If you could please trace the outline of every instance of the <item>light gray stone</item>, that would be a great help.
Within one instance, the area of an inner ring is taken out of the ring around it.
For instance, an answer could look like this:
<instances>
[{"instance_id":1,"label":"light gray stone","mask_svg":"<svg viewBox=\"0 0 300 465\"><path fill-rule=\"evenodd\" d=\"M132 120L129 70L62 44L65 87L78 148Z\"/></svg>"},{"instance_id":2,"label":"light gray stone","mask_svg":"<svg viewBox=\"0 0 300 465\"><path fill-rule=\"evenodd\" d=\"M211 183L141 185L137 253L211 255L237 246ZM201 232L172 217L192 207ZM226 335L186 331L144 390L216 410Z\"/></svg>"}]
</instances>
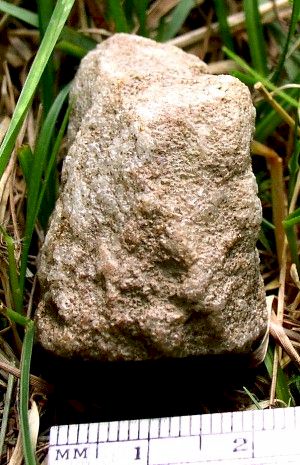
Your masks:
<instances>
[{"instance_id":1,"label":"light gray stone","mask_svg":"<svg viewBox=\"0 0 300 465\"><path fill-rule=\"evenodd\" d=\"M163 357L182 357L201 354L246 353L265 335L267 324L267 312L256 244L261 222L261 208L249 153L255 114L248 89L234 77L207 75L205 63L171 46L158 44L150 40L124 34L117 34L104 42L82 60L72 90L74 106L69 129L69 151L64 163L61 190L40 257L39 276L42 294L36 317L39 340L46 349L61 355L103 360L138 360Z\"/></svg>"}]
</instances>

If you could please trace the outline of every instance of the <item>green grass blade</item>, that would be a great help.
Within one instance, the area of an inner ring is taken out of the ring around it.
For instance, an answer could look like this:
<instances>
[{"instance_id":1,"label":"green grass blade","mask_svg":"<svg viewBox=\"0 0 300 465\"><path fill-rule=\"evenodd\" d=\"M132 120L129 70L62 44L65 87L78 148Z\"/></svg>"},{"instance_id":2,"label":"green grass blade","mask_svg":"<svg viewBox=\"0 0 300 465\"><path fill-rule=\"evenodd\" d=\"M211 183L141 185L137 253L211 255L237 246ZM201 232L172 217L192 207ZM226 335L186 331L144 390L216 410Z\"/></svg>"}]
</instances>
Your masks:
<instances>
[{"instance_id":1,"label":"green grass blade","mask_svg":"<svg viewBox=\"0 0 300 465\"><path fill-rule=\"evenodd\" d=\"M272 78L272 82L276 84L277 83L279 79L285 63L286 57L291 41L292 38L296 30L299 21L300 11L300 2L299 0L295 0L291 3L293 3L292 13L290 23L289 29L286 41L284 46L276 69Z\"/></svg>"},{"instance_id":2,"label":"green grass blade","mask_svg":"<svg viewBox=\"0 0 300 465\"><path fill-rule=\"evenodd\" d=\"M13 310L8 308L1 308L1 313L5 314L4 315L15 323L25 327L31 322L31 320L25 316L24 316Z\"/></svg>"},{"instance_id":3,"label":"green grass blade","mask_svg":"<svg viewBox=\"0 0 300 465\"><path fill-rule=\"evenodd\" d=\"M270 107L269 110L261 116L257 113L257 121L255 133L255 139L261 142L263 142L268 136L272 134L282 121L282 118L277 111ZM289 105L281 99L278 99L278 103L285 109L290 109L290 105Z\"/></svg>"},{"instance_id":4,"label":"green grass blade","mask_svg":"<svg viewBox=\"0 0 300 465\"><path fill-rule=\"evenodd\" d=\"M41 90L41 99L43 108L43 112L44 118L50 109L55 97L55 70L53 60L53 55L51 54L49 58L46 66L41 78L40 86ZM55 5L53 0L44 0L37 2L39 22L40 37L43 38L45 34Z\"/></svg>"},{"instance_id":5,"label":"green grass blade","mask_svg":"<svg viewBox=\"0 0 300 465\"><path fill-rule=\"evenodd\" d=\"M139 34L145 37L148 37L148 33L146 25L147 19L147 9L149 1L150 0L133 0L133 2L136 14L138 18L140 27L139 28Z\"/></svg>"},{"instance_id":6,"label":"green grass blade","mask_svg":"<svg viewBox=\"0 0 300 465\"><path fill-rule=\"evenodd\" d=\"M287 216L287 217L284 221L285 226L288 228L293 226L299 223L300 213L300 208L297 208L297 209Z\"/></svg>"},{"instance_id":7,"label":"green grass blade","mask_svg":"<svg viewBox=\"0 0 300 465\"><path fill-rule=\"evenodd\" d=\"M5 1L0 0L0 10L4 13L8 14L20 20L25 22L30 25L36 27L38 27L38 17L36 14L29 11L23 8L10 4Z\"/></svg>"},{"instance_id":8,"label":"green grass blade","mask_svg":"<svg viewBox=\"0 0 300 465\"><path fill-rule=\"evenodd\" d=\"M255 78L257 82L262 82L268 90L274 91L277 90L277 87L267 79L248 65L245 61L233 52L226 47L223 47L223 51L232 59L243 69L248 72L251 76ZM288 103L294 107L298 108L299 104L296 100L290 97L286 92L281 91L276 93L277 96L281 97Z\"/></svg>"},{"instance_id":9,"label":"green grass blade","mask_svg":"<svg viewBox=\"0 0 300 465\"><path fill-rule=\"evenodd\" d=\"M195 0L181 0L175 8L172 14L171 19L165 26L161 39L162 42L169 40L175 36L178 31L179 31L190 12L195 5Z\"/></svg>"},{"instance_id":10,"label":"green grass blade","mask_svg":"<svg viewBox=\"0 0 300 465\"><path fill-rule=\"evenodd\" d=\"M75 56L81 59L84 56L91 50L95 48L97 44L97 42L91 38L88 37L83 34L78 32L67 26L65 26L62 31L59 41L55 47L69 54Z\"/></svg>"},{"instance_id":11,"label":"green grass blade","mask_svg":"<svg viewBox=\"0 0 300 465\"><path fill-rule=\"evenodd\" d=\"M278 366L278 373L276 387L276 395L277 399L281 400L287 407L291 404L294 405L294 403L289 387L287 379L285 374L280 366ZM264 361L264 363L267 369L269 375L272 379L273 367L273 361L274 359L273 350L269 345Z\"/></svg>"},{"instance_id":12,"label":"green grass blade","mask_svg":"<svg viewBox=\"0 0 300 465\"><path fill-rule=\"evenodd\" d=\"M9 128L1 145L0 150L0 179L6 167L20 129L30 105L38 85L43 72L55 45L70 12L75 0L58 0L52 16L50 20L49 25L28 75L15 109Z\"/></svg>"},{"instance_id":13,"label":"green grass blade","mask_svg":"<svg viewBox=\"0 0 300 465\"><path fill-rule=\"evenodd\" d=\"M254 68L258 73L264 77L268 75L267 60L265 45L265 40L263 34L262 24L261 23L257 0L243 0L244 11L245 15L245 20L252 63Z\"/></svg>"},{"instance_id":14,"label":"green grass blade","mask_svg":"<svg viewBox=\"0 0 300 465\"><path fill-rule=\"evenodd\" d=\"M287 216L287 217L283 222L283 224L288 242L292 261L296 265L299 276L300 274L300 262L298 252L298 248L297 235L295 231L295 226L300 223L300 207L294 211L294 212Z\"/></svg>"},{"instance_id":15,"label":"green grass blade","mask_svg":"<svg viewBox=\"0 0 300 465\"><path fill-rule=\"evenodd\" d=\"M81 59L86 53L94 48L97 44L97 42L81 33L76 31L69 27L65 26L62 31L60 36L60 40L55 47L67 53L75 56ZM37 28L39 27L39 20L38 15L25 9L8 3L0 0L0 11L3 11L4 13L8 13L14 17L23 21L28 24Z\"/></svg>"},{"instance_id":16,"label":"green grass blade","mask_svg":"<svg viewBox=\"0 0 300 465\"><path fill-rule=\"evenodd\" d=\"M6 243L7 251L8 255L9 271L9 278L11 291L14 304L15 308L20 313L22 309L22 294L19 286L19 282L16 262L14 252L14 242L11 236L8 235L4 229L0 225L0 232L2 233Z\"/></svg>"},{"instance_id":17,"label":"green grass blade","mask_svg":"<svg viewBox=\"0 0 300 465\"><path fill-rule=\"evenodd\" d=\"M52 106L42 127L36 146L30 181L28 186L27 201L27 211L24 237L20 271L20 287L22 294L24 287L28 254L36 219L39 212L37 210L37 204L40 192L40 188L44 171L46 167L47 155L54 128L59 114L70 89L70 84L64 87L56 98Z\"/></svg>"},{"instance_id":18,"label":"green grass blade","mask_svg":"<svg viewBox=\"0 0 300 465\"><path fill-rule=\"evenodd\" d=\"M49 58L48 62L42 75L40 83L42 107L43 107L43 117L45 118L49 111L53 103L56 94L55 87L56 87L55 80L55 69L53 59L53 52ZM40 36L44 37L46 31L49 23L49 18L51 17L55 5L53 0L44 0L41 2L37 2L38 8L39 24ZM50 181L54 189L58 182L56 170L52 170L51 175L52 179ZM47 224L48 215L44 216L42 211L39 220L44 230ZM51 203L52 194L55 197L55 194L50 192L48 197ZM49 147L53 141L53 139L48 142ZM54 197L53 202L54 205L55 199Z\"/></svg>"},{"instance_id":19,"label":"green grass blade","mask_svg":"<svg viewBox=\"0 0 300 465\"><path fill-rule=\"evenodd\" d=\"M262 220L262 226L264 226L268 229L273 230L275 230L275 226L270 222L264 218Z\"/></svg>"},{"instance_id":20,"label":"green grass blade","mask_svg":"<svg viewBox=\"0 0 300 465\"><path fill-rule=\"evenodd\" d=\"M67 125L71 109L71 106L69 106L65 114L64 118L57 136L55 142L47 167L45 174L45 178L40 192L39 197L37 202L36 211L39 211L44 197L45 192L49 182L51 172L54 166L60 147Z\"/></svg>"},{"instance_id":21,"label":"green grass blade","mask_svg":"<svg viewBox=\"0 0 300 465\"><path fill-rule=\"evenodd\" d=\"M267 111L260 112L259 108L257 108L257 121L256 126L255 139L262 142L275 131L275 130L282 121L282 117L277 111L270 107L269 106ZM277 99L277 100L281 107L289 113L291 112L291 108L290 104L281 98ZM298 99L299 91L298 89L292 88L289 92L290 97ZM295 82L299 82L300 78L300 74L298 74L295 79ZM266 108L265 104L263 108Z\"/></svg>"},{"instance_id":22,"label":"green grass blade","mask_svg":"<svg viewBox=\"0 0 300 465\"><path fill-rule=\"evenodd\" d=\"M238 70L233 70L230 74L235 77L242 81L242 82L248 86L252 86L258 81L254 77L242 72Z\"/></svg>"},{"instance_id":23,"label":"green grass blade","mask_svg":"<svg viewBox=\"0 0 300 465\"><path fill-rule=\"evenodd\" d=\"M129 32L129 28L124 11L121 0L109 0L107 1L108 7L108 15L111 20L113 20L115 27L116 32Z\"/></svg>"},{"instance_id":24,"label":"green grass blade","mask_svg":"<svg viewBox=\"0 0 300 465\"><path fill-rule=\"evenodd\" d=\"M300 166L299 162L300 160L300 142L298 142L288 164L289 172L289 196L288 194L289 199L289 203L291 201L296 183L297 178Z\"/></svg>"},{"instance_id":25,"label":"green grass blade","mask_svg":"<svg viewBox=\"0 0 300 465\"><path fill-rule=\"evenodd\" d=\"M65 53L65 54L73 56L79 59L81 59L86 55L89 50L85 48L71 42L63 40L59 40L59 41L56 46L57 49Z\"/></svg>"},{"instance_id":26,"label":"green grass blade","mask_svg":"<svg viewBox=\"0 0 300 465\"><path fill-rule=\"evenodd\" d=\"M223 42L226 47L232 50L234 50L234 46L233 39L231 34L229 25L227 20L228 12L227 4L228 3L223 0L214 0L215 11L217 16L217 18L219 25L219 31L221 38Z\"/></svg>"},{"instance_id":27,"label":"green grass blade","mask_svg":"<svg viewBox=\"0 0 300 465\"><path fill-rule=\"evenodd\" d=\"M300 264L298 252L297 240L297 236L293 227L285 227L285 231L289 246L291 257L292 263L294 263L295 264L299 275L300 275ZM300 223L300 215L297 222L298 223Z\"/></svg>"},{"instance_id":28,"label":"green grass blade","mask_svg":"<svg viewBox=\"0 0 300 465\"><path fill-rule=\"evenodd\" d=\"M258 239L268 252L271 252L272 250L272 248L269 242L263 229L261 228Z\"/></svg>"},{"instance_id":29,"label":"green grass blade","mask_svg":"<svg viewBox=\"0 0 300 465\"><path fill-rule=\"evenodd\" d=\"M33 321L29 321L26 327L25 332L22 349L21 366L20 393L20 422L22 437L23 451L26 465L36 465L36 460L35 453L32 447L30 434L28 413L29 403L29 392L30 370L30 366L32 350L34 338L34 332L35 330Z\"/></svg>"},{"instance_id":30,"label":"green grass blade","mask_svg":"<svg viewBox=\"0 0 300 465\"><path fill-rule=\"evenodd\" d=\"M243 387L243 388L245 392L249 397L258 410L261 410L262 409L258 401L254 395L244 386Z\"/></svg>"},{"instance_id":31,"label":"green grass blade","mask_svg":"<svg viewBox=\"0 0 300 465\"><path fill-rule=\"evenodd\" d=\"M79 32L74 30L71 28L67 26L65 26L62 31L60 38L75 45L79 46L87 52L95 48L97 44L97 42L93 39Z\"/></svg>"},{"instance_id":32,"label":"green grass blade","mask_svg":"<svg viewBox=\"0 0 300 465\"><path fill-rule=\"evenodd\" d=\"M29 184L29 182L31 174L33 162L33 154L31 149L29 145L23 145L18 151L18 158L21 169L27 185Z\"/></svg>"},{"instance_id":33,"label":"green grass blade","mask_svg":"<svg viewBox=\"0 0 300 465\"><path fill-rule=\"evenodd\" d=\"M300 61L300 54L299 47L297 47L297 38L296 34L290 39L289 50L285 57L283 67L286 73L287 80L291 82L296 81L295 77L296 77L299 71ZM275 22L268 25L268 30L271 34L276 42L278 47L281 51L281 54L285 46L287 40L287 36L279 23ZM274 73L276 73L280 59L279 57L278 63L275 69ZM273 77L274 80L274 74Z\"/></svg>"},{"instance_id":34,"label":"green grass blade","mask_svg":"<svg viewBox=\"0 0 300 465\"><path fill-rule=\"evenodd\" d=\"M8 376L6 392L5 394L3 411L2 415L0 431L0 457L2 457L3 452L3 448L6 436L7 427L8 423L10 409L14 383L14 376L10 374Z\"/></svg>"}]
</instances>

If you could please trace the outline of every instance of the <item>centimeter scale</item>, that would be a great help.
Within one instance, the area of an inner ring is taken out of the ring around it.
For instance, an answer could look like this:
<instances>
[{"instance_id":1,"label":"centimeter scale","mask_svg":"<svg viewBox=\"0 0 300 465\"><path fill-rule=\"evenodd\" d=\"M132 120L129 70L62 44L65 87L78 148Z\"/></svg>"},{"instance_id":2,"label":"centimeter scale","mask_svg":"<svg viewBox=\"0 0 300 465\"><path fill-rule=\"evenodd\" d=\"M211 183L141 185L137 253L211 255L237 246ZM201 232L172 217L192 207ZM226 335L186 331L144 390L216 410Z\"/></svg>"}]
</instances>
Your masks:
<instances>
[{"instance_id":1,"label":"centimeter scale","mask_svg":"<svg viewBox=\"0 0 300 465\"><path fill-rule=\"evenodd\" d=\"M160 418L58 426L51 427L48 465L169 465L173 464L246 465L273 465L300 464L300 407L264 410L246 411Z\"/></svg>"}]
</instances>

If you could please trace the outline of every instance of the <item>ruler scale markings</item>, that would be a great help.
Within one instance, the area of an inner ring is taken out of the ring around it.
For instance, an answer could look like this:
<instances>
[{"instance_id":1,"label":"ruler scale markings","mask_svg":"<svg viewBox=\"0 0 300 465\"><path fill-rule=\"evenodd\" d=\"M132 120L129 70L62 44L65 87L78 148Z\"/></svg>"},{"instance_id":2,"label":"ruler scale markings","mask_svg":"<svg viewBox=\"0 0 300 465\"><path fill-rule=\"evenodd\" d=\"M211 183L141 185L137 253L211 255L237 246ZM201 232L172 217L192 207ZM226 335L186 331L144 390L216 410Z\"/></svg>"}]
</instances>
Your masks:
<instances>
[{"instance_id":1,"label":"ruler scale markings","mask_svg":"<svg viewBox=\"0 0 300 465\"><path fill-rule=\"evenodd\" d=\"M274 411L274 417L277 429L283 429L285 426L285 409L283 408L279 408Z\"/></svg>"},{"instance_id":2,"label":"ruler scale markings","mask_svg":"<svg viewBox=\"0 0 300 465\"><path fill-rule=\"evenodd\" d=\"M296 408L295 411L295 419L296 429L299 429L300 427L300 409Z\"/></svg>"},{"instance_id":3,"label":"ruler scale markings","mask_svg":"<svg viewBox=\"0 0 300 465\"><path fill-rule=\"evenodd\" d=\"M140 420L139 431L139 439L148 439L149 437L150 427L149 423L149 419L142 419Z\"/></svg>"},{"instance_id":4,"label":"ruler scale markings","mask_svg":"<svg viewBox=\"0 0 300 465\"><path fill-rule=\"evenodd\" d=\"M262 410L258 410L254 413L256 413L254 417L254 421L253 425L255 430L258 431L262 431L263 429L263 419L264 411Z\"/></svg>"},{"instance_id":5,"label":"ruler scale markings","mask_svg":"<svg viewBox=\"0 0 300 465\"><path fill-rule=\"evenodd\" d=\"M300 463L300 441L298 441L300 424L300 407L258 411L235 412L164 418L118 421L103 423L59 426L52 428L50 432L49 465L135 465L205 465L295 465Z\"/></svg>"},{"instance_id":6,"label":"ruler scale markings","mask_svg":"<svg viewBox=\"0 0 300 465\"><path fill-rule=\"evenodd\" d=\"M285 428L288 429L294 429L296 426L295 417L295 413L294 409L286 409L285 414Z\"/></svg>"},{"instance_id":7,"label":"ruler scale markings","mask_svg":"<svg viewBox=\"0 0 300 465\"><path fill-rule=\"evenodd\" d=\"M218 415L212 414L211 419L211 433L214 434L218 434L222 432L222 425L220 421L220 419Z\"/></svg>"},{"instance_id":8,"label":"ruler scale markings","mask_svg":"<svg viewBox=\"0 0 300 465\"><path fill-rule=\"evenodd\" d=\"M119 423L118 421L114 421L109 423L109 430L108 441L111 442L116 442L118 438L118 431Z\"/></svg>"},{"instance_id":9,"label":"ruler scale markings","mask_svg":"<svg viewBox=\"0 0 300 465\"><path fill-rule=\"evenodd\" d=\"M239 432L243 431L242 422L242 416L240 413L242 412L233 412L232 415L232 431L240 433Z\"/></svg>"},{"instance_id":10,"label":"ruler scale markings","mask_svg":"<svg viewBox=\"0 0 300 465\"><path fill-rule=\"evenodd\" d=\"M70 424L72 425L69 425L67 441L68 446L69 445L73 445L78 443L79 425L74 424Z\"/></svg>"},{"instance_id":11,"label":"ruler scale markings","mask_svg":"<svg viewBox=\"0 0 300 465\"><path fill-rule=\"evenodd\" d=\"M49 444L58 445L58 428L59 427L55 426L50 429L49 442Z\"/></svg>"},{"instance_id":12,"label":"ruler scale markings","mask_svg":"<svg viewBox=\"0 0 300 465\"><path fill-rule=\"evenodd\" d=\"M99 442L107 442L108 438L108 423L106 422L102 423L100 423L99 434Z\"/></svg>"},{"instance_id":13,"label":"ruler scale markings","mask_svg":"<svg viewBox=\"0 0 300 465\"><path fill-rule=\"evenodd\" d=\"M60 445L64 445L68 443L68 435L69 426L67 425L65 426L59 426L57 429L57 444Z\"/></svg>"},{"instance_id":14,"label":"ruler scale markings","mask_svg":"<svg viewBox=\"0 0 300 465\"><path fill-rule=\"evenodd\" d=\"M201 434L210 434L211 432L211 414L205 414L201 416Z\"/></svg>"},{"instance_id":15,"label":"ruler scale markings","mask_svg":"<svg viewBox=\"0 0 300 465\"><path fill-rule=\"evenodd\" d=\"M91 423L89 424L88 433L88 443L97 443L98 441L98 436L99 424L95 423Z\"/></svg>"},{"instance_id":16,"label":"ruler scale markings","mask_svg":"<svg viewBox=\"0 0 300 465\"><path fill-rule=\"evenodd\" d=\"M88 424L82 424L81 424L79 429L78 427L78 438L77 443L80 444L86 444L88 441Z\"/></svg>"},{"instance_id":17,"label":"ruler scale markings","mask_svg":"<svg viewBox=\"0 0 300 465\"><path fill-rule=\"evenodd\" d=\"M243 431L252 431L253 429L253 411L251 410L246 410L248 411L244 411L242 417L242 427Z\"/></svg>"},{"instance_id":18,"label":"ruler scale markings","mask_svg":"<svg viewBox=\"0 0 300 465\"><path fill-rule=\"evenodd\" d=\"M127 420L120 422L119 433L119 440L121 441L128 440L129 438L129 421Z\"/></svg>"},{"instance_id":19,"label":"ruler scale markings","mask_svg":"<svg viewBox=\"0 0 300 465\"><path fill-rule=\"evenodd\" d=\"M180 432L180 428L179 417L171 417L170 433L170 437L175 437L179 436Z\"/></svg>"},{"instance_id":20,"label":"ruler scale markings","mask_svg":"<svg viewBox=\"0 0 300 465\"><path fill-rule=\"evenodd\" d=\"M264 410L263 423L263 428L264 430L268 430L273 429L274 423L274 410L272 409L267 409L269 410Z\"/></svg>"},{"instance_id":21,"label":"ruler scale markings","mask_svg":"<svg viewBox=\"0 0 300 465\"><path fill-rule=\"evenodd\" d=\"M168 417L161 419L160 428L160 437L163 438L169 437L170 427L170 418Z\"/></svg>"},{"instance_id":22,"label":"ruler scale markings","mask_svg":"<svg viewBox=\"0 0 300 465\"><path fill-rule=\"evenodd\" d=\"M200 415L193 415L191 418L191 435L195 436L196 435L200 435L201 427L201 419Z\"/></svg>"},{"instance_id":23,"label":"ruler scale markings","mask_svg":"<svg viewBox=\"0 0 300 465\"><path fill-rule=\"evenodd\" d=\"M221 414L221 419L222 433L227 433L231 432L231 427L232 421L231 412L226 412Z\"/></svg>"},{"instance_id":24,"label":"ruler scale markings","mask_svg":"<svg viewBox=\"0 0 300 465\"><path fill-rule=\"evenodd\" d=\"M139 424L138 420L134 420L129 423L129 436L130 440L137 440L139 437Z\"/></svg>"},{"instance_id":25,"label":"ruler scale markings","mask_svg":"<svg viewBox=\"0 0 300 465\"><path fill-rule=\"evenodd\" d=\"M188 416L183 416L182 418L181 416L180 429L180 436L190 436L190 417Z\"/></svg>"},{"instance_id":26,"label":"ruler scale markings","mask_svg":"<svg viewBox=\"0 0 300 465\"><path fill-rule=\"evenodd\" d=\"M159 420L158 418L154 418L150 420L150 438L158 438L159 436Z\"/></svg>"}]
</instances>

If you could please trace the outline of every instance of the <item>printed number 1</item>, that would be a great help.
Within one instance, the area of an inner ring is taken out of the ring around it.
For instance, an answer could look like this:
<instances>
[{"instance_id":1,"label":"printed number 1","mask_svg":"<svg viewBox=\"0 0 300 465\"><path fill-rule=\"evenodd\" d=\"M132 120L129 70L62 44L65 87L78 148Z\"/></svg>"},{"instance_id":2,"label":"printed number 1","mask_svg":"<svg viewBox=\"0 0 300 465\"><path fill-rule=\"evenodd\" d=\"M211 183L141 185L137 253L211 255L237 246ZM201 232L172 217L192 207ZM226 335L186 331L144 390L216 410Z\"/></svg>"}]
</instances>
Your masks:
<instances>
[{"instance_id":1,"label":"printed number 1","mask_svg":"<svg viewBox=\"0 0 300 465\"><path fill-rule=\"evenodd\" d=\"M140 460L141 456L140 458L140 447L135 447L136 453L135 460Z\"/></svg>"}]
</instances>

